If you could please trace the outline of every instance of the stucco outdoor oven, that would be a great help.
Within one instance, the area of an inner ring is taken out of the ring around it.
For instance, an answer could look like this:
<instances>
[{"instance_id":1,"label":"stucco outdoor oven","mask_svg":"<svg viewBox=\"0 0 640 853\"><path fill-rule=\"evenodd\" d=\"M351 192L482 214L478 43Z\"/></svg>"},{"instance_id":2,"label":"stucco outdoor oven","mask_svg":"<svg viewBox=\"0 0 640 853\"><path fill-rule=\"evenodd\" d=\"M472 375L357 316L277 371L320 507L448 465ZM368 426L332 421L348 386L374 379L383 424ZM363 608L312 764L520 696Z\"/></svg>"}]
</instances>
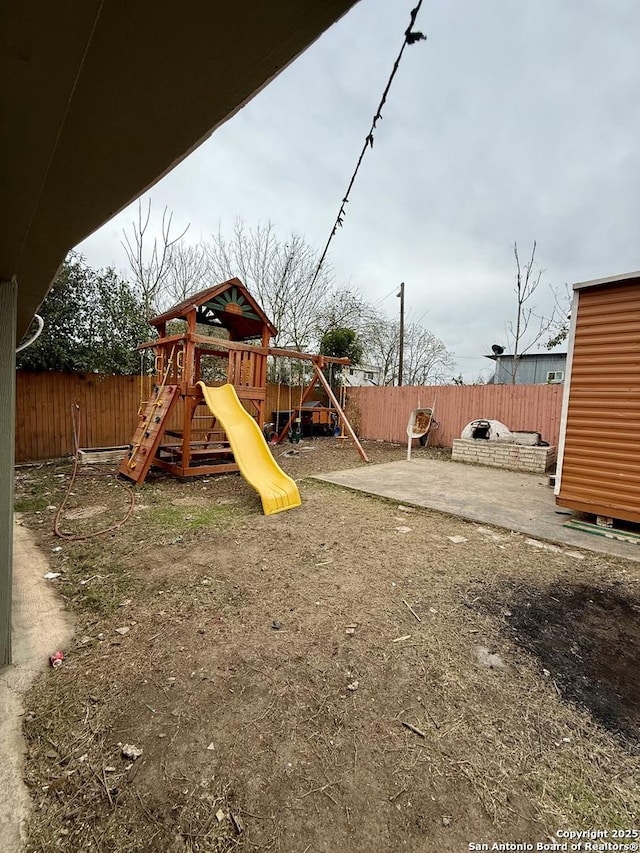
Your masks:
<instances>
[{"instance_id":1,"label":"stucco outdoor oven","mask_svg":"<svg viewBox=\"0 0 640 853\"><path fill-rule=\"evenodd\" d=\"M556 458L556 449L543 442L539 433L534 431L511 431L506 425L495 419L481 418L470 422L464 428L459 439L455 439L453 443L452 459L456 461L530 472L539 474L543 474L554 465Z\"/></svg>"}]
</instances>

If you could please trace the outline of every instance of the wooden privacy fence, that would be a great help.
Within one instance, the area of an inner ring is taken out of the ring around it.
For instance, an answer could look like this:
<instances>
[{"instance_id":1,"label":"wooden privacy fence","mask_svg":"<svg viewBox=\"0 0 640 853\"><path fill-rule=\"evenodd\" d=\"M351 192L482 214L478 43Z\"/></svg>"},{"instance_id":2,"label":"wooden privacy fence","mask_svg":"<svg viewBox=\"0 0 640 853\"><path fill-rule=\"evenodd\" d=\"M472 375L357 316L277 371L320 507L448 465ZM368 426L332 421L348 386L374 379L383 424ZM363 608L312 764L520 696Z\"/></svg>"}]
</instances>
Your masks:
<instances>
[{"instance_id":1,"label":"wooden privacy fence","mask_svg":"<svg viewBox=\"0 0 640 853\"><path fill-rule=\"evenodd\" d=\"M359 423L360 438L401 443L407 442L406 428L412 409L420 407L430 407L435 402L435 418L441 425L432 435L429 443L449 448L468 422L478 418L497 419L513 430L528 430L540 432L543 439L553 446L558 443L563 385L486 385L482 386L394 387L372 387L352 388L348 389L348 402L356 409L348 409Z\"/></svg>"},{"instance_id":2,"label":"wooden privacy fence","mask_svg":"<svg viewBox=\"0 0 640 853\"><path fill-rule=\"evenodd\" d=\"M140 378L133 376L107 376L48 372L32 373L19 371L17 375L16 400L16 461L39 460L64 456L74 452L71 405L79 404L78 417L81 445L85 447L104 447L128 443L135 425L140 396Z\"/></svg>"},{"instance_id":3,"label":"wooden privacy fence","mask_svg":"<svg viewBox=\"0 0 640 853\"><path fill-rule=\"evenodd\" d=\"M142 384L139 376L104 376L96 374L85 374L48 372L36 373L18 371L17 376L16 399L16 437L15 448L16 462L34 461L62 457L74 452L72 406L76 404L81 447L109 447L129 444L138 420L137 413L141 400L148 399L152 385L152 377L144 377ZM265 413L270 420L272 412L288 410L290 403L295 407L300 401L300 387L280 386L268 383ZM180 424L180 411L171 414L176 424ZM322 399L321 394L314 394L311 399Z\"/></svg>"},{"instance_id":4,"label":"wooden privacy fence","mask_svg":"<svg viewBox=\"0 0 640 853\"><path fill-rule=\"evenodd\" d=\"M149 397L152 379L145 377L143 389L139 376L103 376L95 374L33 373L19 371L17 375L16 414L16 462L34 461L65 456L73 452L73 439L71 405L77 403L81 447L106 447L128 444L135 428L140 400ZM431 406L435 398L435 417L440 423L439 429L433 433L432 442L441 446L451 446L453 439L459 436L465 424L476 418L492 418L500 420L513 430L536 430L552 445L557 445L563 385L503 386L376 387L350 388L348 392L349 416L359 423L360 438L406 443L406 428L411 410L419 406ZM270 420L272 412L287 410L300 402L300 387L279 386L268 384L265 414ZM312 399L322 399L320 393Z\"/></svg>"}]
</instances>

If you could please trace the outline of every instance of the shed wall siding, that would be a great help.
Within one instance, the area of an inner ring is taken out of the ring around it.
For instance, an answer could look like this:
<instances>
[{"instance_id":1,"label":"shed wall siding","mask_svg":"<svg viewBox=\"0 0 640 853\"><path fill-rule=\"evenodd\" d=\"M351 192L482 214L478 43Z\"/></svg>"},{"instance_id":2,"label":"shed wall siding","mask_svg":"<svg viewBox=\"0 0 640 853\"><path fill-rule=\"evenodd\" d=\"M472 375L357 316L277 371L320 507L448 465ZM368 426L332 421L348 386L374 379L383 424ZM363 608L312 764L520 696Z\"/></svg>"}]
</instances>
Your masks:
<instances>
[{"instance_id":1,"label":"shed wall siding","mask_svg":"<svg viewBox=\"0 0 640 853\"><path fill-rule=\"evenodd\" d=\"M630 283L585 289L579 292L568 401L561 482L557 501L560 505L587 512L638 522L640 515L640 280Z\"/></svg>"}]
</instances>

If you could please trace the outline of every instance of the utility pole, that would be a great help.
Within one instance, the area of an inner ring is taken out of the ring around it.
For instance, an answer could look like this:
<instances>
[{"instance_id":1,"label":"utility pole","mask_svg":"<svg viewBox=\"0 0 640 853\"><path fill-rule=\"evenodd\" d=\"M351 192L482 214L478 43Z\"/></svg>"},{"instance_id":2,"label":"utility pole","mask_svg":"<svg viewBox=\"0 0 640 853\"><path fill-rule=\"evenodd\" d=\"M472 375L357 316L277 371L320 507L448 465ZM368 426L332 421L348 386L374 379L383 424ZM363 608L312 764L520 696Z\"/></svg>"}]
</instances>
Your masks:
<instances>
[{"instance_id":1,"label":"utility pole","mask_svg":"<svg viewBox=\"0 0 640 853\"><path fill-rule=\"evenodd\" d=\"M403 369L404 347L404 293L405 285L402 281L400 285L400 291L396 294L400 299L400 319L399 342L399 354L398 377L398 386L402 386L403 382Z\"/></svg>"}]
</instances>

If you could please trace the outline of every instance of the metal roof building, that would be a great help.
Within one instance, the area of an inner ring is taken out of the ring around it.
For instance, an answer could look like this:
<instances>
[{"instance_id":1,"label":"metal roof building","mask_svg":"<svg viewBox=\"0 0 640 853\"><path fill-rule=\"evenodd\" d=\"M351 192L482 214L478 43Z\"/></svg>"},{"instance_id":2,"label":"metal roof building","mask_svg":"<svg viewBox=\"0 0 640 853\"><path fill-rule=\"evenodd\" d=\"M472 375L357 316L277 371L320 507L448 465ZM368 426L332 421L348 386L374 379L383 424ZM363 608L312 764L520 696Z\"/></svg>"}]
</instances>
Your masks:
<instances>
[{"instance_id":1,"label":"metal roof building","mask_svg":"<svg viewBox=\"0 0 640 853\"><path fill-rule=\"evenodd\" d=\"M565 378L567 352L543 352L541 353L526 353L516 356L509 354L493 354L485 356L495 362L495 371L488 384L502 385L511 384L523 385L540 384L558 384L563 382Z\"/></svg>"}]
</instances>

